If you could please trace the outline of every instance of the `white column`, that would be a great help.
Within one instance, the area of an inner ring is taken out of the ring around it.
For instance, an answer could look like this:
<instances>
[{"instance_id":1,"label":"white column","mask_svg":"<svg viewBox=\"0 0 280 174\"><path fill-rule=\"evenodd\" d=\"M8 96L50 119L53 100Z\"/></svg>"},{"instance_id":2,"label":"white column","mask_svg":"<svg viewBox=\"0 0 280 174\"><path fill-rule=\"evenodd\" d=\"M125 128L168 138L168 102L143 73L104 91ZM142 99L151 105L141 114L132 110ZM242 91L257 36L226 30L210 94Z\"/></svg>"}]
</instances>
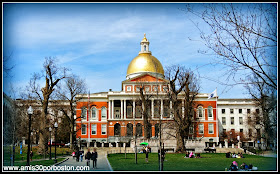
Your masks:
<instances>
[{"instance_id":1,"label":"white column","mask_svg":"<svg viewBox=\"0 0 280 174\"><path fill-rule=\"evenodd\" d=\"M133 100L133 118L135 118L135 100Z\"/></svg>"},{"instance_id":2,"label":"white column","mask_svg":"<svg viewBox=\"0 0 280 174\"><path fill-rule=\"evenodd\" d=\"M163 107L163 99L161 99L161 119L163 119L163 110L164 112Z\"/></svg>"},{"instance_id":3,"label":"white column","mask_svg":"<svg viewBox=\"0 0 280 174\"><path fill-rule=\"evenodd\" d=\"M152 99L151 102L151 109L152 115L152 119L154 119L154 99Z\"/></svg>"},{"instance_id":4,"label":"white column","mask_svg":"<svg viewBox=\"0 0 280 174\"><path fill-rule=\"evenodd\" d=\"M120 116L121 114L121 119L123 119L123 100L121 100L121 111Z\"/></svg>"},{"instance_id":5,"label":"white column","mask_svg":"<svg viewBox=\"0 0 280 174\"><path fill-rule=\"evenodd\" d=\"M112 119L115 119L114 110L114 100L112 100Z\"/></svg>"},{"instance_id":6,"label":"white column","mask_svg":"<svg viewBox=\"0 0 280 174\"><path fill-rule=\"evenodd\" d=\"M109 100L109 119L113 118L111 116L111 100Z\"/></svg>"},{"instance_id":7,"label":"white column","mask_svg":"<svg viewBox=\"0 0 280 174\"><path fill-rule=\"evenodd\" d=\"M124 100L124 119L126 119L126 100Z\"/></svg>"}]
</instances>

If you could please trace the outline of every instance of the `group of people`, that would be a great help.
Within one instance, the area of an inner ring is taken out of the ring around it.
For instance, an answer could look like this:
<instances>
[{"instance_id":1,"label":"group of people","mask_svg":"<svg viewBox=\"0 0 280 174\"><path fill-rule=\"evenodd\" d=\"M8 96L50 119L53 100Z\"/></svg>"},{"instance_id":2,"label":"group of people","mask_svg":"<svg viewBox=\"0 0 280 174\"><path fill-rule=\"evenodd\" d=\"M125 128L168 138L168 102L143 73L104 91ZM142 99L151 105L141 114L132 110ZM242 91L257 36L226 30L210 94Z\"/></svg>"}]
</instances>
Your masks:
<instances>
[{"instance_id":1,"label":"group of people","mask_svg":"<svg viewBox=\"0 0 280 174\"><path fill-rule=\"evenodd\" d=\"M231 152L227 152L229 153L226 153L226 158L244 158L243 154L241 153L236 154L234 153L231 154Z\"/></svg>"},{"instance_id":2,"label":"group of people","mask_svg":"<svg viewBox=\"0 0 280 174\"><path fill-rule=\"evenodd\" d=\"M199 154L198 152L196 156L194 152L189 152L191 153L187 152L184 158L201 158L200 153Z\"/></svg>"},{"instance_id":3,"label":"group of people","mask_svg":"<svg viewBox=\"0 0 280 174\"><path fill-rule=\"evenodd\" d=\"M83 161L84 151L81 151L77 150L77 151L72 153L73 159L76 157L76 161L78 162L81 161L82 162Z\"/></svg>"},{"instance_id":4,"label":"group of people","mask_svg":"<svg viewBox=\"0 0 280 174\"><path fill-rule=\"evenodd\" d=\"M90 160L94 161L93 162L93 168L96 168L97 166L97 161L98 155L96 151L96 147L95 149L94 147L93 152L92 151L91 153L89 148L88 151L85 156L85 161L86 159L87 166L90 166ZM80 159L81 163L83 161L84 151L81 151L77 150L77 151L72 153L73 159L76 157L76 161L79 162Z\"/></svg>"},{"instance_id":5,"label":"group of people","mask_svg":"<svg viewBox=\"0 0 280 174\"><path fill-rule=\"evenodd\" d=\"M229 171L233 171L244 170L257 170L257 167L253 167L253 165L252 164L248 165L247 164L243 162L240 166L240 170L236 161L233 161L229 168Z\"/></svg>"}]
</instances>

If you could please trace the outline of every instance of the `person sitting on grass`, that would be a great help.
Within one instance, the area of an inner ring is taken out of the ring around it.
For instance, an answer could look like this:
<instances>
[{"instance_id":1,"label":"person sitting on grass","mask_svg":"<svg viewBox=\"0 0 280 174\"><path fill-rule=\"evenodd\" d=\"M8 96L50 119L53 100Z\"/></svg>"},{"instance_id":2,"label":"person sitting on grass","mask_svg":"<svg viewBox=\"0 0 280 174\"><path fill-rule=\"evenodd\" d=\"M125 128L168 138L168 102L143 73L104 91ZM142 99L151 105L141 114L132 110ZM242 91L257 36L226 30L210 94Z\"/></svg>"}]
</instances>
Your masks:
<instances>
[{"instance_id":1,"label":"person sitting on grass","mask_svg":"<svg viewBox=\"0 0 280 174\"><path fill-rule=\"evenodd\" d=\"M240 157L243 158L244 158L243 154L241 153L240 152Z\"/></svg>"},{"instance_id":2,"label":"person sitting on grass","mask_svg":"<svg viewBox=\"0 0 280 174\"><path fill-rule=\"evenodd\" d=\"M240 167L240 169L246 170L250 169L249 168L247 164L243 162Z\"/></svg>"},{"instance_id":3,"label":"person sitting on grass","mask_svg":"<svg viewBox=\"0 0 280 174\"><path fill-rule=\"evenodd\" d=\"M192 151L189 156L189 158L194 158L195 156L195 155Z\"/></svg>"},{"instance_id":4,"label":"person sitting on grass","mask_svg":"<svg viewBox=\"0 0 280 174\"><path fill-rule=\"evenodd\" d=\"M190 156L189 152L187 152L184 158L189 158L189 154Z\"/></svg>"},{"instance_id":5,"label":"person sitting on grass","mask_svg":"<svg viewBox=\"0 0 280 174\"><path fill-rule=\"evenodd\" d=\"M194 158L201 158L200 153L197 153L196 157Z\"/></svg>"},{"instance_id":6,"label":"person sitting on grass","mask_svg":"<svg viewBox=\"0 0 280 174\"><path fill-rule=\"evenodd\" d=\"M232 155L232 158L236 158L236 154L234 152Z\"/></svg>"},{"instance_id":7,"label":"person sitting on grass","mask_svg":"<svg viewBox=\"0 0 280 174\"><path fill-rule=\"evenodd\" d=\"M236 161L233 161L229 169L231 171L237 171L238 169L238 165Z\"/></svg>"},{"instance_id":8,"label":"person sitting on grass","mask_svg":"<svg viewBox=\"0 0 280 174\"><path fill-rule=\"evenodd\" d=\"M231 156L230 152L227 152L226 154L226 158L230 158Z\"/></svg>"}]
</instances>

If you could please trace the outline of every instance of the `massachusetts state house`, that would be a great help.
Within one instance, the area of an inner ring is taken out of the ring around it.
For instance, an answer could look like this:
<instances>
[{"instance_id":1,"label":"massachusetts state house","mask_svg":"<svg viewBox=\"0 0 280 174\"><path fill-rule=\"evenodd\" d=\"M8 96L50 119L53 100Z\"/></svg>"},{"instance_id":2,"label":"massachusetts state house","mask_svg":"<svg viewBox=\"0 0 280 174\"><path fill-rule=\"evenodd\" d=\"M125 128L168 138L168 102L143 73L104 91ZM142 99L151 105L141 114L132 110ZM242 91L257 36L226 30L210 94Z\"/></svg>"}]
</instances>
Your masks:
<instances>
[{"instance_id":1,"label":"massachusetts state house","mask_svg":"<svg viewBox=\"0 0 280 174\"><path fill-rule=\"evenodd\" d=\"M139 89L142 84L146 94L153 95L149 99L149 105L148 109L149 117L148 133L147 137L152 140L157 140L159 137L159 125L174 120L170 111L172 106L166 95L165 90L169 82L164 77L164 70L159 60L153 56L149 48L149 42L145 35L140 44L141 48L139 53L130 63L127 69L126 79L122 83L122 91L112 91L89 94L82 94L78 96L79 100L77 103L76 114L77 119L76 121L77 139L80 138L83 142L87 142L88 146L92 142L109 142L113 143L124 142L129 143L136 133L138 139L144 138L144 129L141 103L139 102L140 98ZM196 138L203 138L204 141L219 142L217 121L216 106L216 98L207 99L209 94L200 93L197 97L196 102L197 108L194 109L194 115L199 119L199 123L196 129L190 128L190 135L195 134ZM162 138L168 143L174 144L174 140L171 141L169 136L162 135Z\"/></svg>"}]
</instances>

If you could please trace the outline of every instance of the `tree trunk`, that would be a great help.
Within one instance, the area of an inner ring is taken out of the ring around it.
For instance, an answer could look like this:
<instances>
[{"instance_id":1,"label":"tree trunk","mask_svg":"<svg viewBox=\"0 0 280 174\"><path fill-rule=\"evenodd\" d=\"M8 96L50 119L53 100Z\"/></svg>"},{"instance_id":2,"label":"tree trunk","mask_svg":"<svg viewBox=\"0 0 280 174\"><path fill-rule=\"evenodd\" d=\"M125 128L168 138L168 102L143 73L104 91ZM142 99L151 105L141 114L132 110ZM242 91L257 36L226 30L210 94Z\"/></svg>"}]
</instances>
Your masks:
<instances>
[{"instance_id":1,"label":"tree trunk","mask_svg":"<svg viewBox=\"0 0 280 174\"><path fill-rule=\"evenodd\" d=\"M182 132L179 130L177 130L176 135L177 144L176 145L176 152L182 152L186 151L184 140L184 136Z\"/></svg>"}]
</instances>

